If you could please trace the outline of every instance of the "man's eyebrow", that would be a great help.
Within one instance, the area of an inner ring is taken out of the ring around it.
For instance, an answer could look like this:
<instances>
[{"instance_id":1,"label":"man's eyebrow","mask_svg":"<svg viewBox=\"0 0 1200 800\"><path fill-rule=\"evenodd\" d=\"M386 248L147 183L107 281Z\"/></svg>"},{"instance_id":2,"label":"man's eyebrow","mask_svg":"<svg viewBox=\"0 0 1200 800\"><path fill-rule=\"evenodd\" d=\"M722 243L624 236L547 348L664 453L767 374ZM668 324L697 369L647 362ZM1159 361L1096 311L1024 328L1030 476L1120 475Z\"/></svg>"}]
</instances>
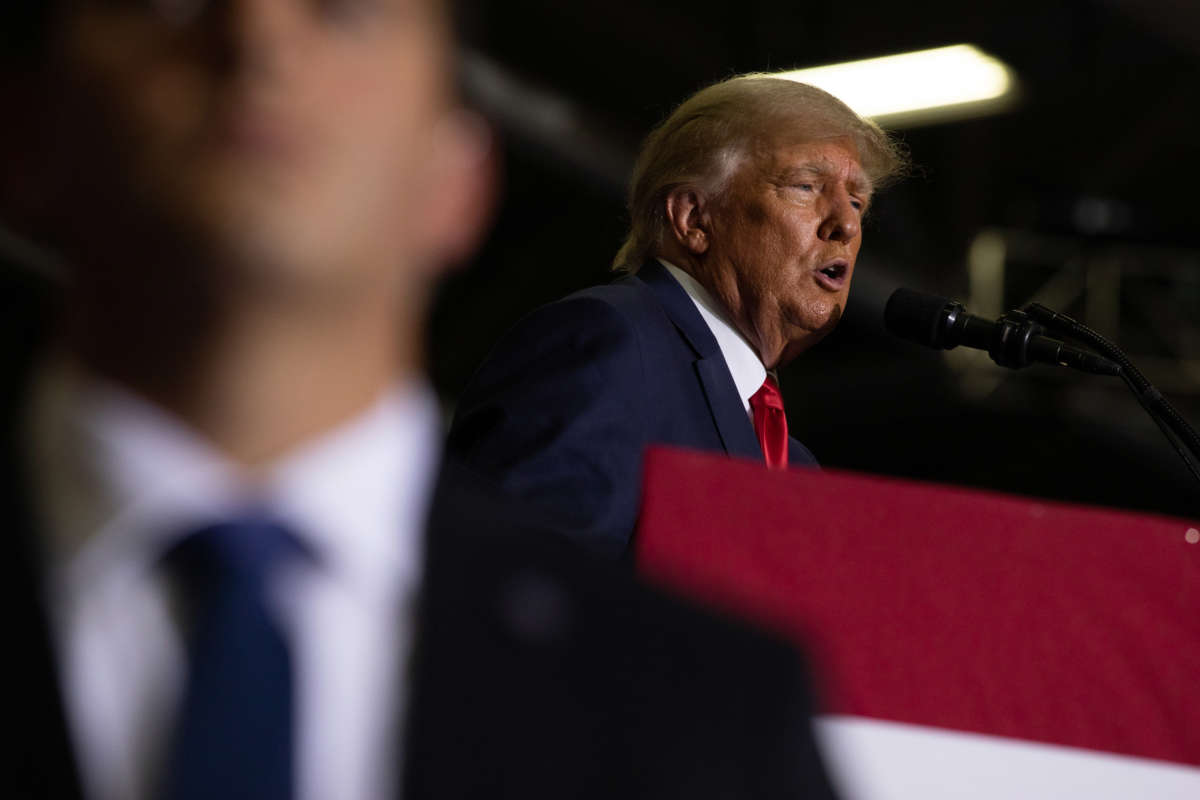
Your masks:
<instances>
[{"instance_id":1,"label":"man's eyebrow","mask_svg":"<svg viewBox=\"0 0 1200 800\"><path fill-rule=\"evenodd\" d=\"M864 200L869 201L873 195L874 189L873 183L869 177L862 173L852 175L848 185L852 191L862 196Z\"/></svg>"},{"instance_id":2,"label":"man's eyebrow","mask_svg":"<svg viewBox=\"0 0 1200 800\"><path fill-rule=\"evenodd\" d=\"M809 176L824 177L836 172L835 165L830 161L822 159L789 165L780 171L779 180L785 183ZM873 184L869 177L858 168L850 174L849 186L852 190L869 198L873 192Z\"/></svg>"}]
</instances>

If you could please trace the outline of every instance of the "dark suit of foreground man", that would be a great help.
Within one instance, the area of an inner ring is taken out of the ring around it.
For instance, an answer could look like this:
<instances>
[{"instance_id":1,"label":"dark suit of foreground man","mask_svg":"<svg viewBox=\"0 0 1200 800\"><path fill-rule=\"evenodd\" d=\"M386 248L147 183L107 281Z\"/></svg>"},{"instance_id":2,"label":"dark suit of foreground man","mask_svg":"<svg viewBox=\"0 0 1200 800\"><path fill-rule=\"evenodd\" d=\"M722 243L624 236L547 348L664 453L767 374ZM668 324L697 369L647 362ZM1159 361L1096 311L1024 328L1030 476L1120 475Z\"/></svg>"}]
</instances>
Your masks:
<instances>
[{"instance_id":1,"label":"dark suit of foreground man","mask_svg":"<svg viewBox=\"0 0 1200 800\"><path fill-rule=\"evenodd\" d=\"M486 132L452 98L446 11L433 0L237 0L179 3L79 2L4 4L6 36L25 14L28 60L6 65L3 104L23 126L6 126L1 192L6 222L61 253L66 279L54 287L7 269L2 286L0 492L15 616L5 630L16 771L6 775L5 794L20 797L207 798L553 797L825 797L830 793L810 738L808 702L793 653L765 637L708 618L607 572L440 454L436 405L418 363L427 297L440 270L468 254L485 216L489 174Z\"/></svg>"},{"instance_id":2,"label":"dark suit of foreground man","mask_svg":"<svg viewBox=\"0 0 1200 800\"><path fill-rule=\"evenodd\" d=\"M877 126L858 117L837 99L813 87L764 76L744 76L710 86L687 100L650 135L639 157L630 188L631 230L613 265L630 274L611 285L583 291L530 314L496 347L463 392L450 436L449 449L517 493L553 510L579 539L609 556L626 553L637 513L642 454L649 444L670 444L765 460L770 467L816 464L812 454L788 434L773 371L821 340L841 318L861 241L861 221L877 188L904 168L904 156Z\"/></svg>"}]
</instances>

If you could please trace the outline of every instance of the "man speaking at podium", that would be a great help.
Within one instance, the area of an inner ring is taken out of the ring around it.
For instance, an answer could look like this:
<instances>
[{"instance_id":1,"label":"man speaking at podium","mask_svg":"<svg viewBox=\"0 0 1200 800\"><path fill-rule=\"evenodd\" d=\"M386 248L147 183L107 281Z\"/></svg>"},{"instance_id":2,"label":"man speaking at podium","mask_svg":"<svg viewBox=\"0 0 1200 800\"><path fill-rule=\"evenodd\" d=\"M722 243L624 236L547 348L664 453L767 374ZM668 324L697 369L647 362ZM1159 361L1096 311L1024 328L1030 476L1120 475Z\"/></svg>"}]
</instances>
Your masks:
<instances>
[{"instance_id":1,"label":"man speaking at podium","mask_svg":"<svg viewBox=\"0 0 1200 800\"><path fill-rule=\"evenodd\" d=\"M535 516L488 490L440 455L441 424L420 361L427 300L438 273L469 253L484 221L488 192L487 135L453 97L451 23L441 0L6 0L0 7L0 105L4 110L0 205L7 223L55 248L66 264L60 283L39 288L28 275L0 270L0 502L10 600L5 637L13 742L2 794L21 798L339 800L406 798L829 797L807 724L807 699L792 652L772 640L672 603L548 533Z\"/></svg>"},{"instance_id":2,"label":"man speaking at podium","mask_svg":"<svg viewBox=\"0 0 1200 800\"><path fill-rule=\"evenodd\" d=\"M515 492L554 510L579 538L610 557L626 554L638 507L641 458L648 444L667 444L762 460L774 468L817 463L810 452L789 435L775 371L821 340L838 323L846 303L861 239L861 225L875 191L905 168L904 154L884 132L820 89L777 78L750 74L710 86L688 99L649 135L637 160L629 194L631 229L613 264L628 275L615 283L582 291L533 312L499 343L462 393L449 440L450 449Z\"/></svg>"}]
</instances>

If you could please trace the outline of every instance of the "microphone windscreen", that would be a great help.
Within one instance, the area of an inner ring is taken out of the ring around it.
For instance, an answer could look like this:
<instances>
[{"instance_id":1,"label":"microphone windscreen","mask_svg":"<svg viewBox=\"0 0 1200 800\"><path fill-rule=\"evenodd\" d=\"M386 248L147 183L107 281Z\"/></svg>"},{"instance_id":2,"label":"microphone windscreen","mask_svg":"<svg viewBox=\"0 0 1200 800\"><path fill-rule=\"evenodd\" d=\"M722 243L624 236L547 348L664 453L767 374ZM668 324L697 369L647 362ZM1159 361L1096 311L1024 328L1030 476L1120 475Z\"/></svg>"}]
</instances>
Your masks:
<instances>
[{"instance_id":1,"label":"microphone windscreen","mask_svg":"<svg viewBox=\"0 0 1200 800\"><path fill-rule=\"evenodd\" d=\"M941 329L943 312L952 301L946 298L919 292L905 288L898 288L889 298L884 311L884 320L886 329L894 335L930 347L942 347L943 332Z\"/></svg>"}]
</instances>

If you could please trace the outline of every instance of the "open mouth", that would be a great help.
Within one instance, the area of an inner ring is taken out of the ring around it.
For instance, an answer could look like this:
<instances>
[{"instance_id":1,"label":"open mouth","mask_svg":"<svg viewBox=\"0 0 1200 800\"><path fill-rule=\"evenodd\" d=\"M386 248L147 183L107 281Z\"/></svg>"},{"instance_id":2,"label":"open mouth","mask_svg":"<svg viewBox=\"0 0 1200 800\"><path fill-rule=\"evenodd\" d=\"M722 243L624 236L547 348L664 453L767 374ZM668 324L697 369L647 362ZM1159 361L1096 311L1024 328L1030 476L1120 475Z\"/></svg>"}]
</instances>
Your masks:
<instances>
[{"instance_id":1,"label":"open mouth","mask_svg":"<svg viewBox=\"0 0 1200 800\"><path fill-rule=\"evenodd\" d=\"M840 260L832 262L821 267L816 274L818 282L823 286L831 290L839 290L844 286L848 272L848 266L846 262Z\"/></svg>"}]
</instances>

